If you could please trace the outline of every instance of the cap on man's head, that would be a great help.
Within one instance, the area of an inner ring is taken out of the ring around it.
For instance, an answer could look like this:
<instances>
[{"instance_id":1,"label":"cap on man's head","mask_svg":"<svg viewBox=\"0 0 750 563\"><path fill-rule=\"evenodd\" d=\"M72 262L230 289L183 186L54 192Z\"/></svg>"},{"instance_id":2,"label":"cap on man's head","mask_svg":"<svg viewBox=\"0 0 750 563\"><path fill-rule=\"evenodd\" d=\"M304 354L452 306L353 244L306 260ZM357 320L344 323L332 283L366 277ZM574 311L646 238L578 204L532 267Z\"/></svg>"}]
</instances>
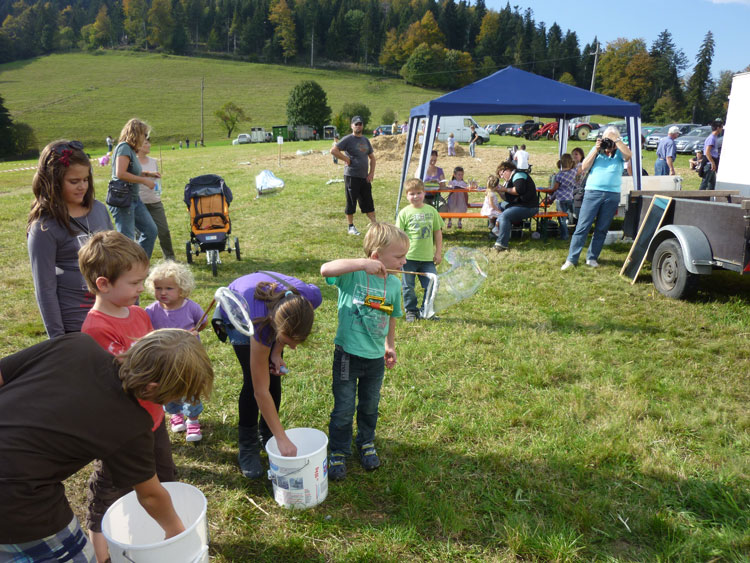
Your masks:
<instances>
[{"instance_id":1,"label":"cap on man's head","mask_svg":"<svg viewBox=\"0 0 750 563\"><path fill-rule=\"evenodd\" d=\"M351 125L354 125L358 123L362 124L363 122L363 120L361 116L359 116L357 115L353 117L351 121Z\"/></svg>"},{"instance_id":2,"label":"cap on man's head","mask_svg":"<svg viewBox=\"0 0 750 563\"><path fill-rule=\"evenodd\" d=\"M680 131L679 127L675 126L671 126L668 132L668 134L672 135L673 134L679 134L680 132Z\"/></svg>"}]
</instances>

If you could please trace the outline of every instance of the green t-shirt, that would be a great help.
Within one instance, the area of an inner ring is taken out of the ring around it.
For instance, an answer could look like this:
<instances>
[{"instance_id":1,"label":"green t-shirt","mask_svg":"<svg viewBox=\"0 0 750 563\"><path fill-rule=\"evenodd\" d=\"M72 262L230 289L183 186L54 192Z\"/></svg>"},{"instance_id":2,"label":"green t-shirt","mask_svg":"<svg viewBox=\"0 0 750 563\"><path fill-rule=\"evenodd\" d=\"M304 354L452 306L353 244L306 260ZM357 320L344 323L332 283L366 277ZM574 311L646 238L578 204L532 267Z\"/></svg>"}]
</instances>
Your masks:
<instances>
[{"instance_id":1,"label":"green t-shirt","mask_svg":"<svg viewBox=\"0 0 750 563\"><path fill-rule=\"evenodd\" d=\"M437 210L430 205L423 205L420 209L409 205L399 212L396 225L407 234L410 241L410 246L405 258L411 260L429 262L434 261L434 232L443 229L444 223Z\"/></svg>"},{"instance_id":2,"label":"green t-shirt","mask_svg":"<svg viewBox=\"0 0 750 563\"><path fill-rule=\"evenodd\" d=\"M382 358L385 353L385 341L389 328L390 316L399 317L403 316L401 300L401 281L396 277L390 274L385 281L385 288L383 278L367 274L362 270L335 277L327 277L326 282L337 287L339 291L338 300L338 327L334 343L341 346L347 353L368 359ZM367 295L382 296L385 289L385 304L394 306L392 316L363 304Z\"/></svg>"},{"instance_id":3,"label":"green t-shirt","mask_svg":"<svg viewBox=\"0 0 750 563\"><path fill-rule=\"evenodd\" d=\"M128 143L121 142L114 149L112 157L112 178L117 180L116 173L116 163L118 156L126 156L131 160L127 170L136 176L140 176L142 172L142 167L136 153ZM139 195L139 184L131 184L131 194L134 200L138 199Z\"/></svg>"}]
</instances>

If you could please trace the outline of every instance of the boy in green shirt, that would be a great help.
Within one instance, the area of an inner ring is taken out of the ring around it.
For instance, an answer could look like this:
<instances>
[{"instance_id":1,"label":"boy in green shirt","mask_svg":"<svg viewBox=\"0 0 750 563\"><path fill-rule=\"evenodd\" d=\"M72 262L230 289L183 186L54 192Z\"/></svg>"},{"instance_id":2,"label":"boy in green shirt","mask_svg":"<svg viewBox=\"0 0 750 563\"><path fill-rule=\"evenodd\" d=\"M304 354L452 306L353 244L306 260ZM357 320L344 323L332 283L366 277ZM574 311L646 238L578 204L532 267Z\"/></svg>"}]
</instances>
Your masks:
<instances>
[{"instance_id":1,"label":"boy in green shirt","mask_svg":"<svg viewBox=\"0 0 750 563\"><path fill-rule=\"evenodd\" d=\"M362 465L367 470L373 470L381 465L374 444L380 394L385 369L396 365L395 338L395 318L401 316L401 287L397 277L388 273L402 269L409 246L407 235L395 226L383 223L372 223L364 239L365 259L339 259L323 264L320 271L327 283L338 287L338 328L334 342L333 383L334 407L330 417L329 430L330 457L329 479L340 480L346 477L346 458L351 452L351 446L355 408L358 428L356 443Z\"/></svg>"},{"instance_id":2,"label":"boy in green shirt","mask_svg":"<svg viewBox=\"0 0 750 563\"><path fill-rule=\"evenodd\" d=\"M442 261L442 235L443 221L436 209L430 205L424 203L425 191L423 182L417 178L411 178L405 183L406 194L410 205L401 210L397 219L397 226L406 233L410 241L410 246L406 258L405 270L413 272L431 273L437 274L436 266ZM417 308L418 301L415 289L415 274L403 273L403 284L404 307L406 311L405 322L412 322L421 316L419 311L423 310L429 280L428 276L419 276L423 292L422 309Z\"/></svg>"}]
</instances>

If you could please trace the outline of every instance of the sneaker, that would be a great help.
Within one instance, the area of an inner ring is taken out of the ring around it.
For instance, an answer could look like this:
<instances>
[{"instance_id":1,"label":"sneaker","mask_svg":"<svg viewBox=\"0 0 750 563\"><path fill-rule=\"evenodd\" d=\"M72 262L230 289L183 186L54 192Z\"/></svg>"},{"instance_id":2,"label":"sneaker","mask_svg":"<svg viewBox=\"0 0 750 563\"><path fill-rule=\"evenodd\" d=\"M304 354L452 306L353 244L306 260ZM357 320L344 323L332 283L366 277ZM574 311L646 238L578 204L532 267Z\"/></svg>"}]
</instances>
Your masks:
<instances>
[{"instance_id":1,"label":"sneaker","mask_svg":"<svg viewBox=\"0 0 750 563\"><path fill-rule=\"evenodd\" d=\"M498 243L495 243L494 246L494 248L497 252L501 252L509 250L507 249L509 248Z\"/></svg>"},{"instance_id":2,"label":"sneaker","mask_svg":"<svg viewBox=\"0 0 750 563\"><path fill-rule=\"evenodd\" d=\"M376 469L380 466L380 461L373 443L370 442L362 445L360 449L360 460L364 469L370 471Z\"/></svg>"},{"instance_id":3,"label":"sneaker","mask_svg":"<svg viewBox=\"0 0 750 563\"><path fill-rule=\"evenodd\" d=\"M346 476L346 468L345 455L340 453L332 453L329 458L328 476L331 480L336 481L343 480Z\"/></svg>"},{"instance_id":4,"label":"sneaker","mask_svg":"<svg viewBox=\"0 0 750 563\"><path fill-rule=\"evenodd\" d=\"M446 228L452 228L452 221L453 220L449 219L446 225Z\"/></svg>"},{"instance_id":5,"label":"sneaker","mask_svg":"<svg viewBox=\"0 0 750 563\"><path fill-rule=\"evenodd\" d=\"M575 267L575 264L567 260L566 260L564 264L560 267L561 271L565 271L571 268Z\"/></svg>"},{"instance_id":6,"label":"sneaker","mask_svg":"<svg viewBox=\"0 0 750 563\"><path fill-rule=\"evenodd\" d=\"M350 225L348 229L348 234L351 235L359 236L361 234L354 225Z\"/></svg>"},{"instance_id":7,"label":"sneaker","mask_svg":"<svg viewBox=\"0 0 750 563\"><path fill-rule=\"evenodd\" d=\"M184 415L180 414L173 414L170 419L170 423L171 431L175 433L181 432L185 432L187 427L186 427Z\"/></svg>"},{"instance_id":8,"label":"sneaker","mask_svg":"<svg viewBox=\"0 0 750 563\"><path fill-rule=\"evenodd\" d=\"M186 441L189 442L196 442L201 440L202 436L200 424L197 420L193 421L188 419L186 430L187 428Z\"/></svg>"},{"instance_id":9,"label":"sneaker","mask_svg":"<svg viewBox=\"0 0 750 563\"><path fill-rule=\"evenodd\" d=\"M418 318L417 314L411 311L407 311L406 315L405 316L405 321L410 323L416 321Z\"/></svg>"},{"instance_id":10,"label":"sneaker","mask_svg":"<svg viewBox=\"0 0 750 563\"><path fill-rule=\"evenodd\" d=\"M462 222L459 218L457 225L458 230L463 228Z\"/></svg>"},{"instance_id":11,"label":"sneaker","mask_svg":"<svg viewBox=\"0 0 750 563\"><path fill-rule=\"evenodd\" d=\"M586 265L590 267L595 268L599 267L599 265L597 261L593 259L587 259L586 261Z\"/></svg>"}]
</instances>

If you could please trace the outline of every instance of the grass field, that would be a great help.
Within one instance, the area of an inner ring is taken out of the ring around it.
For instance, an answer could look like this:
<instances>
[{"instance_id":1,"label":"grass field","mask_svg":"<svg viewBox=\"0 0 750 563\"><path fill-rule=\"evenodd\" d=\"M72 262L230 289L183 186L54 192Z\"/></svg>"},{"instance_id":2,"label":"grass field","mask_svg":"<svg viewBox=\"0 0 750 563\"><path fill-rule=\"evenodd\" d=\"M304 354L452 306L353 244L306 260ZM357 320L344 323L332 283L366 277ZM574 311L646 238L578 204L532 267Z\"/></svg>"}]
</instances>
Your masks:
<instances>
[{"instance_id":1,"label":"grass field","mask_svg":"<svg viewBox=\"0 0 750 563\"><path fill-rule=\"evenodd\" d=\"M199 486L208 498L213 561L747 561L750 553L750 418L748 414L750 359L750 281L733 273L718 273L704 280L697 298L688 302L671 301L654 291L647 266L634 286L617 276L629 248L625 243L605 247L599 268L560 272L568 247L558 240L512 240L509 253L494 254L481 221L468 222L466 229L446 231L445 245L478 248L490 261L488 280L474 297L444 312L438 322L397 323L398 365L385 376L376 443L384 466L367 474L351 459L347 481L330 484L329 497L317 508L292 513L275 505L268 481L243 479L236 465L237 398L242 376L230 347L207 332L202 336L217 376L216 390L202 417L205 440L189 447L178 435L172 442L181 479ZM230 213L243 250L242 262L224 253L217 278L213 278L202 254L192 268L199 286L192 298L207 305L216 287L257 269L278 270L321 285L324 297L309 341L288 355L281 418L285 426L326 429L332 404L330 377L336 318L336 292L318 276L321 263L335 258L361 256L361 238L345 235L342 184L324 184L342 173L325 155L294 156L297 149L326 150L328 142L284 144L280 167L275 145L210 148L163 152L164 196L178 258L189 233L181 192L189 177L208 172L221 174L236 194ZM7 354L45 338L34 297L24 237L33 171L0 172L0 226L4 248L0 258L0 353ZM379 219L393 220L399 162L379 161L374 190ZM502 142L478 149L478 161L456 158L439 162L446 170L460 162L479 179L492 171L506 153ZM56 105L71 109L70 123L49 125L51 136L63 136L66 127L87 127L96 139L108 133L72 111L89 93ZM255 199L254 176L267 167L287 182L282 194ZM553 170L554 142L530 143L531 160L540 179ZM168 117L169 105L145 113L159 101L144 90L127 113ZM86 470L67 482L67 493L79 515L83 513ZM108 169L94 167L99 197L103 197ZM677 165L688 187L698 187L681 156ZM100 122L121 123L123 115L101 115ZM183 105L184 91L171 95L175 107ZM647 153L645 168L653 169L653 153ZM111 55L101 57L103 75Z\"/></svg>"}]
</instances>

